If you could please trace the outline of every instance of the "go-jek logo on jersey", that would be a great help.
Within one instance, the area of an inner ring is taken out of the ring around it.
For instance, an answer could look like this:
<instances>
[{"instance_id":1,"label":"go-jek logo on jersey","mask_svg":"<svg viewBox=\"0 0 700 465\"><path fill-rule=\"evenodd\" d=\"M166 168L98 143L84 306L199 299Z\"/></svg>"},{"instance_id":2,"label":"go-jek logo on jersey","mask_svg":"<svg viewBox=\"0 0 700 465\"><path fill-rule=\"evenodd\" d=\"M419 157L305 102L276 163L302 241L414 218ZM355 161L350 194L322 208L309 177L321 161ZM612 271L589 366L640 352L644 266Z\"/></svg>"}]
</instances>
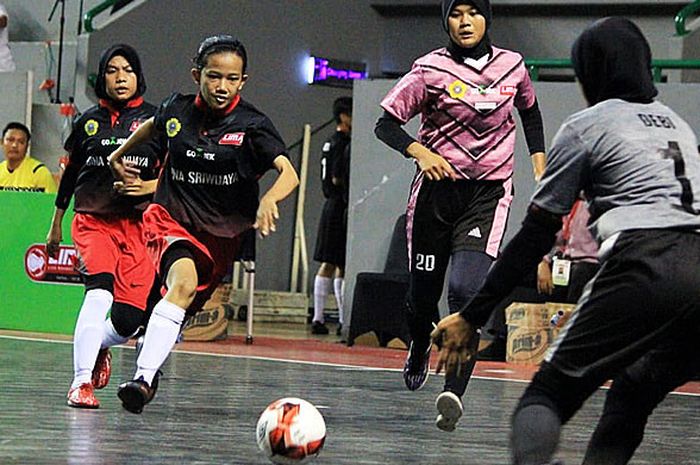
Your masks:
<instances>
[{"instance_id":1,"label":"go-jek logo on jersey","mask_svg":"<svg viewBox=\"0 0 700 465\"><path fill-rule=\"evenodd\" d=\"M113 137L102 139L100 143L101 143L102 146L123 145L126 140L126 138L118 138L113 136Z\"/></svg>"},{"instance_id":2,"label":"go-jek logo on jersey","mask_svg":"<svg viewBox=\"0 0 700 465\"><path fill-rule=\"evenodd\" d=\"M218 142L219 145L228 145L241 146L243 142L245 134L244 132L237 132L233 133L228 133L223 135Z\"/></svg>"},{"instance_id":3,"label":"go-jek logo on jersey","mask_svg":"<svg viewBox=\"0 0 700 465\"><path fill-rule=\"evenodd\" d=\"M179 120L174 117L169 119L166 123L166 132L168 137L172 138L174 137L178 134L181 129L181 124Z\"/></svg>"},{"instance_id":4,"label":"go-jek logo on jersey","mask_svg":"<svg viewBox=\"0 0 700 465\"><path fill-rule=\"evenodd\" d=\"M46 244L32 244L27 250L25 254L25 271L31 280L37 282L49 282L65 284L81 284L80 274L75 267L77 259L77 250L72 246L59 245L59 250L57 258L49 257L46 248Z\"/></svg>"},{"instance_id":5,"label":"go-jek logo on jersey","mask_svg":"<svg viewBox=\"0 0 700 465\"><path fill-rule=\"evenodd\" d=\"M85 131L88 136L93 136L98 132L99 128L99 124L96 120L92 119L90 119L85 123L84 128Z\"/></svg>"}]
</instances>

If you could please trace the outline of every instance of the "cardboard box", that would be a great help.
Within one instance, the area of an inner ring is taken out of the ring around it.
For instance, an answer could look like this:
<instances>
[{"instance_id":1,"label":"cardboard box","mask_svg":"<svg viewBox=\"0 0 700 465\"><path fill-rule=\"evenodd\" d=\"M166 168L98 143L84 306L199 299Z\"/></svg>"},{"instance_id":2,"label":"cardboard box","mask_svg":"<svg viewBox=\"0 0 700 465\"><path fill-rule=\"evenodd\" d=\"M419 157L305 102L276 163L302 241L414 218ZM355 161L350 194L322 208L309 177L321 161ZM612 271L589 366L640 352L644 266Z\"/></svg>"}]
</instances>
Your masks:
<instances>
[{"instance_id":1,"label":"cardboard box","mask_svg":"<svg viewBox=\"0 0 700 465\"><path fill-rule=\"evenodd\" d=\"M560 329L568 319L575 306L571 304L548 303L538 304L514 302L505 311L508 330L506 360L507 362L528 364L538 364L543 360L547 350L558 334ZM554 315L559 315L554 320L555 324L552 323Z\"/></svg>"}]
</instances>

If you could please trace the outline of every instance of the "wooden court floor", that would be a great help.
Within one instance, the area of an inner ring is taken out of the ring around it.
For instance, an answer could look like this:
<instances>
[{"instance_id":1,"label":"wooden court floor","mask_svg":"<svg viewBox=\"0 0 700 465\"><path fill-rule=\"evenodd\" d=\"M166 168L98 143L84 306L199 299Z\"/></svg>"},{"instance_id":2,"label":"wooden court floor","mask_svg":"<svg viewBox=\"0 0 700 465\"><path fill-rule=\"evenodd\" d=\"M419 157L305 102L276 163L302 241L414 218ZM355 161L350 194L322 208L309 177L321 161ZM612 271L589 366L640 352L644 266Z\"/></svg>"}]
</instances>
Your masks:
<instances>
[{"instance_id":1,"label":"wooden court floor","mask_svg":"<svg viewBox=\"0 0 700 465\"><path fill-rule=\"evenodd\" d=\"M102 408L92 411L72 409L64 404L72 369L70 341L40 335L0 332L0 464L267 464L267 459L259 454L255 441L255 427L259 413L274 399L289 396L302 397L317 405L327 421L328 437L317 464L446 465L458 464L481 465L508 464L508 419L533 370L502 363L479 363L465 400L465 415L454 433L444 433L435 428L433 402L442 385L441 377L432 376L423 390L414 393L404 390L400 372L405 351L355 346L349 348L334 341L256 337L254 344L247 347L239 336L218 343L181 343L163 368L165 372L157 396L140 416L123 411L115 394L118 383L133 374L134 352L133 347L113 348L113 377L110 385L98 393ZM698 383L690 383L679 393L670 395L650 420L644 442L630 463L638 465L700 464L700 391ZM601 389L564 430L559 456L566 465L579 464L606 393Z\"/></svg>"}]
</instances>

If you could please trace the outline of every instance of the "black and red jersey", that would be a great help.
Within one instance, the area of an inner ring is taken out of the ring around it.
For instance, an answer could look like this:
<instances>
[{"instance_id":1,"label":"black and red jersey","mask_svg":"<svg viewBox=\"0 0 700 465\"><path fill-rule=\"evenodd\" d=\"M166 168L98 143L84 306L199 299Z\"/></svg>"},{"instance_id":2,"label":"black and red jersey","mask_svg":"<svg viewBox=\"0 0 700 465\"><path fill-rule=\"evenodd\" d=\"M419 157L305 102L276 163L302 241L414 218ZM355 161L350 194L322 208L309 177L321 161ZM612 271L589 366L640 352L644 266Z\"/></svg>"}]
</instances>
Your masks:
<instances>
[{"instance_id":1,"label":"black and red jersey","mask_svg":"<svg viewBox=\"0 0 700 465\"><path fill-rule=\"evenodd\" d=\"M159 131L166 134L168 142L168 152L153 201L165 207L172 217L189 230L204 231L219 237L234 237L250 227L254 221L259 202L259 191L258 180L266 171L272 168L274 159L280 155L286 155L285 144L269 118L250 104L237 97L221 116L213 114L199 96L174 94L163 102L155 116L155 124Z\"/></svg>"},{"instance_id":2,"label":"black and red jersey","mask_svg":"<svg viewBox=\"0 0 700 465\"><path fill-rule=\"evenodd\" d=\"M108 156L136 130L139 125L154 115L156 108L139 97L130 101L124 108L116 109L103 100L83 113L74 123L71 133L64 145L69 154L69 162L60 183L55 205L59 208L66 209L70 202L71 196L75 195L74 208L76 212L107 216L116 215L127 216L142 212L151 198L125 196L115 193L113 189L114 178L107 160ZM140 177L144 180L156 179L165 148L164 139L160 138L141 145L124 156L125 160L130 162L140 169Z\"/></svg>"}]
</instances>

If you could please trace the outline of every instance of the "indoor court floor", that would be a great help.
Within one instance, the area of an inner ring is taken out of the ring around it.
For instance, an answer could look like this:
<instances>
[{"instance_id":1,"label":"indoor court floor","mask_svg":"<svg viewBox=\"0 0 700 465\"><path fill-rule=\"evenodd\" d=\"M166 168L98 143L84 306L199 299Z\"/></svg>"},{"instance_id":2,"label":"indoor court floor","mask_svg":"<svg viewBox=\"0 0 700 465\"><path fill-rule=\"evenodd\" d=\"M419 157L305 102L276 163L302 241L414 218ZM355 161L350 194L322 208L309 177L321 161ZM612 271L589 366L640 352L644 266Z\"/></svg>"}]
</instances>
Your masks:
<instances>
[{"instance_id":1,"label":"indoor court floor","mask_svg":"<svg viewBox=\"0 0 700 465\"><path fill-rule=\"evenodd\" d=\"M533 370L512 364L480 362L465 399L465 415L454 433L443 433L434 426L434 399L441 387L442 377L431 376L426 386L419 392L405 391L400 371L406 351L362 346L347 347L332 340L294 339L256 336L253 345L246 345L240 336L213 343L181 343L166 364L157 395L140 416L123 411L115 392L118 384L132 375L135 352L131 346L114 348L112 382L97 395L103 405L97 410L80 410L66 407L65 398L72 372L72 346L66 338L0 331L0 464L265 464L270 462L256 449L255 428L259 414L272 401L281 397L301 397L315 404L326 418L327 440L316 464L447 465L492 465L509 463L508 443L509 417ZM689 383L682 392L670 395L650 420L645 439L631 463L637 465L700 464L700 383ZM598 391L564 430L559 455L566 465L579 464L603 402L605 390Z\"/></svg>"}]
</instances>

